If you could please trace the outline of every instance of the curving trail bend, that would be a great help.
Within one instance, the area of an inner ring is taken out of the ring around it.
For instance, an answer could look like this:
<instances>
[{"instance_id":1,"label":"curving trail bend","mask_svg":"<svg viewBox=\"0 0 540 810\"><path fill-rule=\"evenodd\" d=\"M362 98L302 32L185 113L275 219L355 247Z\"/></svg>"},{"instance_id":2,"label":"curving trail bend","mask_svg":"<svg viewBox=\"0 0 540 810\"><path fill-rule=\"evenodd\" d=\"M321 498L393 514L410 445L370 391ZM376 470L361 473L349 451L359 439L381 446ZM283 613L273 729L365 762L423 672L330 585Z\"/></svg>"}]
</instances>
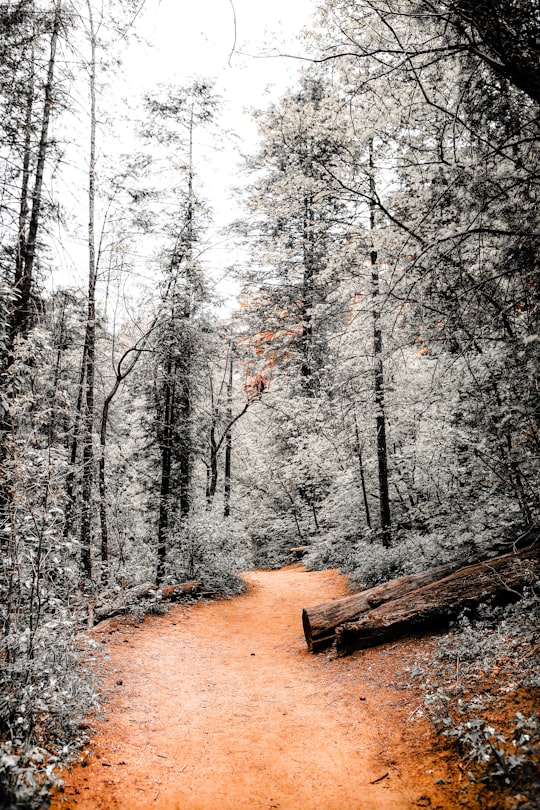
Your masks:
<instances>
[{"instance_id":1,"label":"curving trail bend","mask_svg":"<svg viewBox=\"0 0 540 810\"><path fill-rule=\"evenodd\" d=\"M64 776L65 788L53 797L51 810L255 810L260 807L287 810L402 810L413 807L456 808L451 798L447 763L441 754L432 754L434 737L427 724L414 720L415 708L407 691L391 680L402 671L409 644L366 651L344 659L308 653L302 634L301 608L346 593L344 578L330 571L306 573L300 565L279 570L247 573L248 592L229 600L173 608L165 617L151 617L138 627L120 623L93 631L111 655L104 679L105 717L98 722L88 758ZM445 788L434 784L443 777Z\"/></svg>"}]
</instances>

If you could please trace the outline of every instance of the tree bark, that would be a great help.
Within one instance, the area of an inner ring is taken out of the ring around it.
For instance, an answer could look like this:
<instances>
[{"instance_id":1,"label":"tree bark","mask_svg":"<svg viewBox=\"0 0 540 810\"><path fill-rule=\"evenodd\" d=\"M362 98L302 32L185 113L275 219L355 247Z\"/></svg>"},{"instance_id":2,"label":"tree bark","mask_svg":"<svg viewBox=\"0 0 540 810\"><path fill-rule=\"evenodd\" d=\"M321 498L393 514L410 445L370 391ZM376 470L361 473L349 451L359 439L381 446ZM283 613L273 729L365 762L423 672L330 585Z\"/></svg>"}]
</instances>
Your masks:
<instances>
[{"instance_id":1,"label":"tree bark","mask_svg":"<svg viewBox=\"0 0 540 810\"><path fill-rule=\"evenodd\" d=\"M358 458L359 466L360 480L362 492L366 522L367 526L370 530L372 526L367 492L363 460L362 451L362 445L361 445L357 418L355 413L355 419L356 453Z\"/></svg>"},{"instance_id":2,"label":"tree bark","mask_svg":"<svg viewBox=\"0 0 540 810\"><path fill-rule=\"evenodd\" d=\"M85 339L86 372L85 405L85 416L83 422L83 462L81 500L81 528L80 532L81 552L81 565L83 576L90 581L92 577L91 546L91 531L92 495L94 472L93 432L94 426L94 394L96 319L95 300L96 274L95 231L95 178L96 156L96 40L91 3L87 0L87 5L89 14L91 57L90 62L90 135L88 209L88 246L89 250L88 289L88 309Z\"/></svg>"},{"instance_id":3,"label":"tree bark","mask_svg":"<svg viewBox=\"0 0 540 810\"><path fill-rule=\"evenodd\" d=\"M540 573L540 546L533 546L516 553L512 553L483 562L467 566L433 583L415 589L411 592L372 609L355 621L343 623L336 631L336 648L340 654L380 644L415 632L433 629L446 624L448 620L458 615L464 608L476 606L487 597L493 597L502 602L512 601L521 591L524 586L537 580Z\"/></svg>"},{"instance_id":4,"label":"tree bark","mask_svg":"<svg viewBox=\"0 0 540 810\"><path fill-rule=\"evenodd\" d=\"M373 608L392 600L397 599L425 585L439 580L455 571L460 565L456 563L442 566L415 574L402 577L358 593L303 609L302 616L303 627L307 645L309 649L315 652L331 644L336 639L336 628L346 622L352 622L362 614Z\"/></svg>"},{"instance_id":5,"label":"tree bark","mask_svg":"<svg viewBox=\"0 0 540 810\"><path fill-rule=\"evenodd\" d=\"M34 43L32 42L31 47L30 66L27 91L25 125L24 152L21 185L18 238L15 271L15 289L19 286L23 277L26 252L26 235L29 206L30 168L32 152L32 124L35 88L35 56Z\"/></svg>"},{"instance_id":6,"label":"tree bark","mask_svg":"<svg viewBox=\"0 0 540 810\"><path fill-rule=\"evenodd\" d=\"M86 343L83 347L79 380L79 384L70 447L70 455L67 473L65 483L65 497L64 524L63 535L66 539L72 529L75 502L76 474L76 465L79 446L79 434L82 416L86 369Z\"/></svg>"},{"instance_id":7,"label":"tree bark","mask_svg":"<svg viewBox=\"0 0 540 810\"><path fill-rule=\"evenodd\" d=\"M155 321L140 341L141 345L136 345L126 350L121 357L115 369L115 381L103 404L102 410L100 434L100 449L98 469L99 501L99 506L101 537L101 578L102 584L107 584L109 577L108 563L109 557L108 528L106 494L106 452L108 417L110 406L121 384L135 367L143 351L145 351L144 345L155 325ZM121 367L130 354L134 354L131 361L125 370Z\"/></svg>"},{"instance_id":8,"label":"tree bark","mask_svg":"<svg viewBox=\"0 0 540 810\"><path fill-rule=\"evenodd\" d=\"M43 180L49 149L49 131L56 60L56 51L61 21L61 4L56 2L50 42L50 53L48 61L39 141L36 145L37 157L31 200L32 204L26 233L29 208L30 171L32 147L31 140L31 128L34 99L34 48L31 44L31 62L25 116L25 131L19 216L13 285L16 298L12 305L5 344L2 349L0 369L2 386L7 380L6 373L14 361L14 346L18 336L26 336L31 324L33 283L33 274L39 228L41 221L41 209ZM3 407L0 416L0 469L4 468L12 453L10 437L16 429L8 409ZM0 515L7 512L11 499L10 487L5 474L0 474ZM8 386L7 399L11 399L14 395Z\"/></svg>"},{"instance_id":9,"label":"tree bark","mask_svg":"<svg viewBox=\"0 0 540 810\"><path fill-rule=\"evenodd\" d=\"M391 516L388 477L388 458L386 432L385 390L383 354L383 341L381 324L379 274L377 250L372 249L370 253L373 332L374 362L374 385L376 420L376 437L378 468L380 515L382 542L383 547L389 547L391 543ZM374 171L373 146L373 138L369 142L370 194L370 232L375 231L376 193Z\"/></svg>"},{"instance_id":10,"label":"tree bark","mask_svg":"<svg viewBox=\"0 0 540 810\"><path fill-rule=\"evenodd\" d=\"M165 569L167 554L169 519L169 499L171 491L172 459L172 445L174 410L174 381L172 377L172 362L168 360L165 378L164 391L163 420L160 453L161 457L160 502L158 524L157 565L156 582L160 585L165 575Z\"/></svg>"},{"instance_id":11,"label":"tree bark","mask_svg":"<svg viewBox=\"0 0 540 810\"><path fill-rule=\"evenodd\" d=\"M213 407L212 418L210 433L210 462L208 468L207 488L206 495L208 506L210 507L214 499L217 487L218 477L218 459L217 455L218 449L218 443L216 439L216 429L219 412L217 407Z\"/></svg>"},{"instance_id":12,"label":"tree bark","mask_svg":"<svg viewBox=\"0 0 540 810\"><path fill-rule=\"evenodd\" d=\"M15 283L18 299L14 310L12 327L14 336L27 333L31 318L31 303L33 276L38 231L41 220L41 209L43 180L49 144L49 126L53 101L52 94L53 90L57 43L60 29L61 15L61 6L58 2L55 7L55 13L51 40L40 136L38 147L34 186L32 196L32 205L27 236L24 240L24 233L19 233L18 256ZM20 228L26 216L25 202L21 199L21 217ZM28 177L23 174L23 185L28 182Z\"/></svg>"},{"instance_id":13,"label":"tree bark","mask_svg":"<svg viewBox=\"0 0 540 810\"><path fill-rule=\"evenodd\" d=\"M302 327L301 348L301 378L305 392L307 396L314 397L316 390L313 344L313 318L314 290L316 270L315 249L315 216L312 196L307 196L304 200L303 229L303 263L304 267L301 306Z\"/></svg>"},{"instance_id":14,"label":"tree bark","mask_svg":"<svg viewBox=\"0 0 540 810\"><path fill-rule=\"evenodd\" d=\"M231 497L231 475L232 453L232 403L233 381L233 346L231 341L229 345L229 372L227 386L227 418L228 426L226 434L224 481L224 518L230 517Z\"/></svg>"},{"instance_id":15,"label":"tree bark","mask_svg":"<svg viewBox=\"0 0 540 810\"><path fill-rule=\"evenodd\" d=\"M179 465L179 501L181 518L190 517L192 501L193 454L192 415L193 358L192 321L194 314L194 307L200 285L196 282L194 256L194 225L195 205L193 185L194 178L193 157L194 109L195 101L192 97L189 125L188 186L187 208L185 226L186 230L185 241L185 286L183 308L183 322L182 337L184 344L181 368L181 376L178 382L178 408L179 422L176 429L180 452Z\"/></svg>"}]
</instances>

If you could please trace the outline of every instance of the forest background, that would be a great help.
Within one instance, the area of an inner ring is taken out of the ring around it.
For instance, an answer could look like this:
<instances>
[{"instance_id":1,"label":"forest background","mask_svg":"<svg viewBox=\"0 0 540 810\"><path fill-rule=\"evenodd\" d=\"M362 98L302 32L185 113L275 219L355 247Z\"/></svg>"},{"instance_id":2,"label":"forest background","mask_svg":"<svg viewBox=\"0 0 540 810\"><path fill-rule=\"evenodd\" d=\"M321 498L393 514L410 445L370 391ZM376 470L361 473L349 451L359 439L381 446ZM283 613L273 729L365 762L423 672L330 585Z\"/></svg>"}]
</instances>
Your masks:
<instances>
[{"instance_id":1,"label":"forest background","mask_svg":"<svg viewBox=\"0 0 540 810\"><path fill-rule=\"evenodd\" d=\"M200 143L219 161L220 147L235 135L224 124L215 78L186 76L180 84L156 86L125 108L129 138L110 125L106 110L123 102L113 88L121 49L134 34L141 3L21 0L0 3L1 323L0 349L2 689L0 724L2 791L31 803L77 738L80 717L96 700L90 683L77 666L76 634L89 602L113 596L129 584L197 579L218 592L235 592L241 569L285 564L292 546L308 546L307 567L341 567L355 584L365 586L441 563L486 555L499 545L531 542L538 528L538 303L538 104L540 100L540 12L537 1L324 0L315 4L315 15L294 55L303 65L289 87L253 113L259 139L242 164L241 217L217 231L205 192ZM70 245L87 289L64 283L62 248ZM225 314L215 284L220 275L240 289L239 305ZM81 200L85 207L85 247L72 248L81 228ZM228 252L211 254L217 239L226 241Z\"/></svg>"}]
</instances>

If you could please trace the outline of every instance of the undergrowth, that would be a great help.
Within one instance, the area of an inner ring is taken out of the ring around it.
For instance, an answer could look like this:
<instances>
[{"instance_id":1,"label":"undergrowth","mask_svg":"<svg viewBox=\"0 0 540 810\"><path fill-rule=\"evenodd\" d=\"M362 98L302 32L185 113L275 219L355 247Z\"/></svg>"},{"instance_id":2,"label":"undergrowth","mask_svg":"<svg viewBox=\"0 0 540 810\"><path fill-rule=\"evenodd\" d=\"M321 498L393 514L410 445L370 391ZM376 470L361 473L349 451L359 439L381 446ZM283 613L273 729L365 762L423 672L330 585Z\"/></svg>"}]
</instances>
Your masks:
<instances>
[{"instance_id":1,"label":"undergrowth","mask_svg":"<svg viewBox=\"0 0 540 810\"><path fill-rule=\"evenodd\" d=\"M463 565L510 552L515 549L515 543L523 545L535 537L529 530L518 531L515 526L502 523L496 527L487 519L481 522L477 515L474 531L468 524L464 516L459 520L455 519L451 532L447 526L434 525L427 531L395 529L391 546L386 547L382 545L379 531L366 529L360 538L344 537L338 532L330 530L311 542L308 551L302 559L308 571L337 567L347 574L351 589L369 588L396 578L450 563Z\"/></svg>"},{"instance_id":2,"label":"undergrowth","mask_svg":"<svg viewBox=\"0 0 540 810\"><path fill-rule=\"evenodd\" d=\"M3 660L0 676L0 806L5 810L30 810L48 806L49 789L58 782L58 771L70 761L87 739L84 722L87 716L98 709L97 694L92 676L86 665L96 652L92 643L87 641L84 649L73 639L73 628L67 623L61 626L47 623L34 634L31 651L24 648L30 637L20 637L18 655L13 662Z\"/></svg>"},{"instance_id":3,"label":"undergrowth","mask_svg":"<svg viewBox=\"0 0 540 810\"><path fill-rule=\"evenodd\" d=\"M253 561L251 543L242 525L232 520L223 520L209 511L182 521L175 528L174 537L171 537L167 573L171 581L180 582L188 580L197 580L207 588L224 595L231 595L241 592L245 585L237 574L252 567Z\"/></svg>"},{"instance_id":4,"label":"undergrowth","mask_svg":"<svg viewBox=\"0 0 540 810\"><path fill-rule=\"evenodd\" d=\"M484 795L484 807L536 809L540 788L540 721L535 711L540 687L540 594L530 589L519 601L506 607L483 605L473 615L465 611L456 622L450 633L441 637L428 664L417 662L410 675L422 679L425 712L436 728L460 757L462 772ZM489 794L496 793L495 804L490 803Z\"/></svg>"}]
</instances>

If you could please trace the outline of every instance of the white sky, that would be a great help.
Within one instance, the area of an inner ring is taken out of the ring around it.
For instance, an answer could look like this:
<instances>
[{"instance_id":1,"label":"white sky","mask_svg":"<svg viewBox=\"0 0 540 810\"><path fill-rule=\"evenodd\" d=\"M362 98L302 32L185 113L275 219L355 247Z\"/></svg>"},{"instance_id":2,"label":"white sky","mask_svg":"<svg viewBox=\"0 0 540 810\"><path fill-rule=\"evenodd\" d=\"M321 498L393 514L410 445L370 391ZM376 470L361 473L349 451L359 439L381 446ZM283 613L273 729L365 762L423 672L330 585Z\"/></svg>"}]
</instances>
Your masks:
<instances>
[{"instance_id":1,"label":"white sky","mask_svg":"<svg viewBox=\"0 0 540 810\"><path fill-rule=\"evenodd\" d=\"M223 96L223 123L239 137L237 145L224 139L221 152L207 148L204 154L195 155L195 167L199 172L204 186L203 195L209 199L214 211L216 233L215 244L222 243L218 231L240 213L234 198L233 188L238 184L239 168L239 149L244 152L254 151L256 137L256 128L248 112L248 108L264 106L294 82L301 61L279 57L280 53L300 53L303 47L295 39L309 22L316 0L198 0L188 3L177 0L148 0L144 11L137 23L137 31L151 43L152 49L136 48L125 62L131 86L135 75L143 89L149 88L157 82L185 84L192 75L215 78L218 92ZM210 253L209 260L218 278L237 257L231 242ZM219 288L224 295L235 296L236 288L225 279Z\"/></svg>"},{"instance_id":2,"label":"white sky","mask_svg":"<svg viewBox=\"0 0 540 810\"><path fill-rule=\"evenodd\" d=\"M126 63L127 69L146 86L158 81L178 81L183 84L189 75L215 76L236 114L240 114L243 107L259 104L266 86L275 82L282 90L292 79L299 63L276 56L281 52L300 52L294 39L303 26L307 25L316 0L213 0L196 0L190 3L173 0L147 0L143 12L137 20L136 29L153 47L144 57L144 48L132 49L133 59Z\"/></svg>"},{"instance_id":3,"label":"white sky","mask_svg":"<svg viewBox=\"0 0 540 810\"><path fill-rule=\"evenodd\" d=\"M308 26L316 0L233 0L234 10L230 0L147 0L133 28L144 41L132 44L124 57L123 92L136 96L160 83L187 84L192 76L216 79L216 91L223 97L223 125L238 135L237 141L222 139L219 152L202 134L203 143L195 144L195 169L201 176L203 197L209 200L214 212L214 222L211 241L222 246L207 253L208 264L215 278L220 278L237 257L232 242L223 243L222 229L240 214L232 189L239 184L240 153L253 152L256 142L256 128L247 110L265 106L294 83L301 61L280 57L280 53L302 54L302 43L295 40L303 27ZM229 298L229 307L233 304L238 289L225 278L218 290Z\"/></svg>"}]
</instances>

